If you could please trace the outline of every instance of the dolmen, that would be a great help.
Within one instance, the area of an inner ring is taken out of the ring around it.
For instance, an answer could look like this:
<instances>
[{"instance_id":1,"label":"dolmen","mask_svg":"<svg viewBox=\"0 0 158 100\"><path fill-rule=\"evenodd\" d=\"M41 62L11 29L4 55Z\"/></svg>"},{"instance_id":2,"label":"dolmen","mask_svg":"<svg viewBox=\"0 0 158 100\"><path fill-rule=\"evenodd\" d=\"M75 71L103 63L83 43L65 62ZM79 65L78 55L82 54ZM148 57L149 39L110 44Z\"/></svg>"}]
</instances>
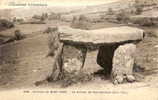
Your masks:
<instances>
[{"instance_id":1,"label":"dolmen","mask_svg":"<svg viewBox=\"0 0 158 100\"><path fill-rule=\"evenodd\" d=\"M74 29L70 27L66 26L62 26L58 27L55 27L49 34L49 45L50 51L48 55L53 57L54 59L54 63L52 75L49 77L53 80L63 79L62 78L65 70L69 71L73 71L77 72L83 70L87 52L94 51L98 51L97 57L96 60L97 64L104 68L106 72L106 73L111 75L112 82L115 84L120 84L124 82L134 82L135 78L133 74L133 70L134 64L135 63L134 59L136 48L136 43L137 43L143 39L144 35L144 31L141 29L125 26L107 28L92 30L88 30ZM68 61L72 61L72 57L76 58L73 62L73 66L69 66L64 62ZM71 70L71 67L75 67L73 68Z\"/></svg>"}]
</instances>

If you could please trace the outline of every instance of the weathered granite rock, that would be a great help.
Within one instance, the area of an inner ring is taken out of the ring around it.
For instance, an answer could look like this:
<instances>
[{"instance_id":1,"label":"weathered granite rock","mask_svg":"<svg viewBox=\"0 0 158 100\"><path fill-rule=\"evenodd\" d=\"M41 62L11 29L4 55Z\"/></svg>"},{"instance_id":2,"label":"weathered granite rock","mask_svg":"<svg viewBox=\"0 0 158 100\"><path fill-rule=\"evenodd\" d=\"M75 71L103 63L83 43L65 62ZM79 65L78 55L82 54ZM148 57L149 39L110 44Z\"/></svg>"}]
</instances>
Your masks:
<instances>
[{"instance_id":1,"label":"weathered granite rock","mask_svg":"<svg viewBox=\"0 0 158 100\"><path fill-rule=\"evenodd\" d=\"M63 44L61 44L58 49L55 53L56 53L54 57L54 60L52 73L49 78L50 81L54 81L58 80L63 79L64 76L63 71L62 65L63 67L62 53Z\"/></svg>"},{"instance_id":2,"label":"weathered granite rock","mask_svg":"<svg viewBox=\"0 0 158 100\"><path fill-rule=\"evenodd\" d=\"M62 79L64 77L63 72L63 67L62 69L63 63L63 55L62 57L63 49L63 43L61 43L59 39L59 35L57 31L58 30L57 27L52 28L52 31L49 32L48 47L49 45L49 52L47 56L49 56L53 57L54 61L53 64L52 68L53 67L52 73L48 78L49 81L54 81Z\"/></svg>"},{"instance_id":3,"label":"weathered granite rock","mask_svg":"<svg viewBox=\"0 0 158 100\"><path fill-rule=\"evenodd\" d=\"M78 72L83 68L85 61L87 50L88 49L80 47L68 45L64 45L63 50L63 63L64 61L63 67L66 71L70 73L71 72Z\"/></svg>"},{"instance_id":4,"label":"weathered granite rock","mask_svg":"<svg viewBox=\"0 0 158 100\"><path fill-rule=\"evenodd\" d=\"M124 82L124 80L128 80L126 81L131 82L135 81L135 77L132 75L134 63L134 55L136 48L137 47L133 44L125 44L120 46L119 46L114 53L113 62L112 75L113 83L115 84L119 84Z\"/></svg>"},{"instance_id":5,"label":"weathered granite rock","mask_svg":"<svg viewBox=\"0 0 158 100\"><path fill-rule=\"evenodd\" d=\"M56 27L50 28L51 31L50 31L48 35L50 35L48 37L48 41L49 51L48 56L55 56L55 54L54 54L56 50L57 52L57 50L59 47L61 43L60 40L59 33L57 32L58 28Z\"/></svg>"},{"instance_id":6,"label":"weathered granite rock","mask_svg":"<svg viewBox=\"0 0 158 100\"><path fill-rule=\"evenodd\" d=\"M141 40L143 39L143 35L144 31L141 29L125 26L109 28L106 28L94 30L86 30L74 29L69 27L63 26L64 27L59 27L60 39L62 42L70 44L83 45L99 45L108 44L124 42L132 41Z\"/></svg>"}]
</instances>

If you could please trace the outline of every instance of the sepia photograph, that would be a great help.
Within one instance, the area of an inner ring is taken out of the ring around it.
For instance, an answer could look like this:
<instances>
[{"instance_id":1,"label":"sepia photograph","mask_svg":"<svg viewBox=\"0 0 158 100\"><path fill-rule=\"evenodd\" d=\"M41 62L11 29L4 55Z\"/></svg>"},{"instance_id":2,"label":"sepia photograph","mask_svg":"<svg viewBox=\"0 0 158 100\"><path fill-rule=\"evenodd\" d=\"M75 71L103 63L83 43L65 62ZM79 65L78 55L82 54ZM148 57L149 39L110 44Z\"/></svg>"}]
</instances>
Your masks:
<instances>
[{"instance_id":1,"label":"sepia photograph","mask_svg":"<svg viewBox=\"0 0 158 100\"><path fill-rule=\"evenodd\" d=\"M67 98L62 99L71 99L66 96L73 96L78 100L88 100L88 98L100 100L104 100L104 96L111 100L115 99L120 100L124 99L129 100L158 100L158 19L158 0L1 0L0 3L0 100L11 100L11 98L16 100L22 98L28 100L39 100L35 97L39 97L50 100L49 97L59 100L64 94ZM74 96L79 95L78 99Z\"/></svg>"}]
</instances>

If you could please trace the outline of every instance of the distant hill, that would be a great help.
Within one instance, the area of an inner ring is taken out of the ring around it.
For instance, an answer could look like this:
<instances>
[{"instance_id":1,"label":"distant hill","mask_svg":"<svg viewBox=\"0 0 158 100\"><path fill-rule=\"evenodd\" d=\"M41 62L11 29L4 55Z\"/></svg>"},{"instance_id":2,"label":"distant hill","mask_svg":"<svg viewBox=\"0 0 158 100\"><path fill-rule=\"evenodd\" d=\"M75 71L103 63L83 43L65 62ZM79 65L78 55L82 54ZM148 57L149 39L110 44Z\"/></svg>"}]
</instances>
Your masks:
<instances>
[{"instance_id":1,"label":"distant hill","mask_svg":"<svg viewBox=\"0 0 158 100\"><path fill-rule=\"evenodd\" d=\"M64 15L64 18L62 19L71 20L72 20L73 16L83 15L87 16L90 20L96 20L100 18L100 15L105 14L106 14L106 13L110 7L113 11L118 12L123 9L127 11L129 10L129 11L133 9L134 9L134 8L133 4L138 1L140 4L144 6L144 10L148 11L149 10L156 8L158 8L158 0L120 0L118 1L106 4L97 5L93 6L87 6L86 8L78 10L74 11L76 10L72 11L72 13L70 14Z\"/></svg>"},{"instance_id":2,"label":"distant hill","mask_svg":"<svg viewBox=\"0 0 158 100\"><path fill-rule=\"evenodd\" d=\"M80 6L60 7L62 6L58 7L60 6L52 7L36 7L22 8L23 7L19 8L9 9L10 10L10 14L8 15L12 15L9 17L15 17L13 16L20 17L30 17L36 14L40 14L44 12L48 12L49 14L49 12L62 13L65 15L71 14L88 13L102 11L102 10L104 11L107 7L108 9L108 5L109 3L104 5L89 6ZM5 12L6 9L0 9L0 12L3 11ZM115 2L114 5L115 7Z\"/></svg>"},{"instance_id":3,"label":"distant hill","mask_svg":"<svg viewBox=\"0 0 158 100\"><path fill-rule=\"evenodd\" d=\"M75 11L74 9L70 14L64 15L64 18L62 18L68 20L72 20L72 18L73 16L84 15L88 16L90 19L94 19L93 20L98 18L99 16L100 18L100 15L108 11L109 8L111 8L115 11L118 11L122 9L130 9L133 3L133 2L130 1L132 0L122 0L114 2L111 3L98 5L92 6L88 6L83 9L77 10Z\"/></svg>"},{"instance_id":4,"label":"distant hill","mask_svg":"<svg viewBox=\"0 0 158 100\"><path fill-rule=\"evenodd\" d=\"M77 7L79 6L67 7L36 7L22 8L6 9L0 10L0 17L5 17L7 18L17 16L15 17L20 17L24 18L23 17L27 18L31 17L36 14L36 15L41 14L46 12L49 13L53 12L58 13L62 13L63 15L63 19L66 19L71 20L73 16L75 16L83 14L89 16L90 16L90 18L96 17L101 15L100 14L107 12L108 9L111 8L115 11L118 11L122 9L131 9L131 7L133 3L135 0L120 0L113 2L104 4L89 6L83 6ZM156 4L154 3L158 3L158 0L136 0L137 1L144 3L148 4L147 5L147 7Z\"/></svg>"},{"instance_id":5,"label":"distant hill","mask_svg":"<svg viewBox=\"0 0 158 100\"><path fill-rule=\"evenodd\" d=\"M68 13L72 11L73 10L83 9L85 7L30 7L28 8L19 8L5 9L0 9L0 18L11 18L15 17L22 18L27 18L31 17L36 14L36 15L40 15L40 14L48 12L47 13L55 12L53 13Z\"/></svg>"}]
</instances>

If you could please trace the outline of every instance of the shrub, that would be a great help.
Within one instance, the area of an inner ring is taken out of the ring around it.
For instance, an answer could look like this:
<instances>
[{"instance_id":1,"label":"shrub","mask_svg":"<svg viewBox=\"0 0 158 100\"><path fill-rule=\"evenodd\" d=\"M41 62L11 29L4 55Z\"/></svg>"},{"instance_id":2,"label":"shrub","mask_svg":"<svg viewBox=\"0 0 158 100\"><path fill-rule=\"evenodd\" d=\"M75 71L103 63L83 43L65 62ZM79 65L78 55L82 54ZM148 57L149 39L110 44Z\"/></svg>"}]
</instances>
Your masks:
<instances>
[{"instance_id":1,"label":"shrub","mask_svg":"<svg viewBox=\"0 0 158 100\"><path fill-rule=\"evenodd\" d=\"M79 17L79 21L88 21L88 18L84 15L80 15Z\"/></svg>"},{"instance_id":2,"label":"shrub","mask_svg":"<svg viewBox=\"0 0 158 100\"><path fill-rule=\"evenodd\" d=\"M75 16L73 16L72 23L76 23L74 22L77 21L77 17Z\"/></svg>"},{"instance_id":3,"label":"shrub","mask_svg":"<svg viewBox=\"0 0 158 100\"><path fill-rule=\"evenodd\" d=\"M24 39L25 37L21 32L20 30L15 30L14 35L15 36L11 37L8 39L4 41L3 40L3 44L9 43L17 40L17 41L20 40Z\"/></svg>"},{"instance_id":4,"label":"shrub","mask_svg":"<svg viewBox=\"0 0 158 100\"><path fill-rule=\"evenodd\" d=\"M88 30L90 27L90 21L89 23L88 18L83 15L78 16L80 17L73 16L73 19L71 25L72 28L84 29Z\"/></svg>"},{"instance_id":5,"label":"shrub","mask_svg":"<svg viewBox=\"0 0 158 100\"><path fill-rule=\"evenodd\" d=\"M48 18L48 14L46 13L42 13L41 18L40 16L40 21L43 21L47 19Z\"/></svg>"},{"instance_id":6,"label":"shrub","mask_svg":"<svg viewBox=\"0 0 158 100\"><path fill-rule=\"evenodd\" d=\"M128 13L127 13L123 10L122 10L117 14L116 15L116 19L117 21L126 23L130 20L129 19Z\"/></svg>"},{"instance_id":7,"label":"shrub","mask_svg":"<svg viewBox=\"0 0 158 100\"><path fill-rule=\"evenodd\" d=\"M143 8L139 6L135 8L137 9L136 10L135 14L139 15L143 12Z\"/></svg>"},{"instance_id":8,"label":"shrub","mask_svg":"<svg viewBox=\"0 0 158 100\"><path fill-rule=\"evenodd\" d=\"M13 22L16 22L17 18L15 16L13 19Z\"/></svg>"},{"instance_id":9,"label":"shrub","mask_svg":"<svg viewBox=\"0 0 158 100\"><path fill-rule=\"evenodd\" d=\"M10 28L14 27L14 26L13 22L11 22L5 19L0 19L0 29L1 27L6 28Z\"/></svg>"},{"instance_id":10,"label":"shrub","mask_svg":"<svg viewBox=\"0 0 158 100\"><path fill-rule=\"evenodd\" d=\"M49 35L49 33L58 31L58 27L53 27L55 28L49 27L42 33L48 33Z\"/></svg>"},{"instance_id":11,"label":"shrub","mask_svg":"<svg viewBox=\"0 0 158 100\"><path fill-rule=\"evenodd\" d=\"M42 15L45 19L48 18L48 13L43 13Z\"/></svg>"},{"instance_id":12,"label":"shrub","mask_svg":"<svg viewBox=\"0 0 158 100\"><path fill-rule=\"evenodd\" d=\"M15 40L21 40L25 37L24 36L20 30L15 30L14 34L15 36Z\"/></svg>"},{"instance_id":13,"label":"shrub","mask_svg":"<svg viewBox=\"0 0 158 100\"><path fill-rule=\"evenodd\" d=\"M59 13L54 13L52 12L48 17L49 20L60 20L61 18L61 14Z\"/></svg>"},{"instance_id":14,"label":"shrub","mask_svg":"<svg viewBox=\"0 0 158 100\"><path fill-rule=\"evenodd\" d=\"M113 9L112 8L108 8L107 14L109 15L113 15L114 13Z\"/></svg>"},{"instance_id":15,"label":"shrub","mask_svg":"<svg viewBox=\"0 0 158 100\"><path fill-rule=\"evenodd\" d=\"M13 20L14 23L23 23L24 21L24 19L22 18L18 18L14 17Z\"/></svg>"},{"instance_id":16,"label":"shrub","mask_svg":"<svg viewBox=\"0 0 158 100\"><path fill-rule=\"evenodd\" d=\"M42 13L42 15L33 15L32 18L35 19L42 21L46 20L48 17L48 13Z\"/></svg>"},{"instance_id":17,"label":"shrub","mask_svg":"<svg viewBox=\"0 0 158 100\"><path fill-rule=\"evenodd\" d=\"M142 21L140 23L141 26L153 26L154 24L154 22L152 18L145 18L147 19L142 19Z\"/></svg>"},{"instance_id":18,"label":"shrub","mask_svg":"<svg viewBox=\"0 0 158 100\"><path fill-rule=\"evenodd\" d=\"M41 16L40 21L44 21L45 20L44 16Z\"/></svg>"},{"instance_id":19,"label":"shrub","mask_svg":"<svg viewBox=\"0 0 158 100\"><path fill-rule=\"evenodd\" d=\"M37 15L33 15L32 18L35 19L41 19L41 16Z\"/></svg>"},{"instance_id":20,"label":"shrub","mask_svg":"<svg viewBox=\"0 0 158 100\"><path fill-rule=\"evenodd\" d=\"M154 20L152 18L144 17L139 17L141 18L137 18L132 22L135 24L137 24L141 26L151 26L155 25Z\"/></svg>"},{"instance_id":21,"label":"shrub","mask_svg":"<svg viewBox=\"0 0 158 100\"><path fill-rule=\"evenodd\" d=\"M154 37L157 38L158 36L156 31L152 30L148 30L146 31L145 32L146 36L150 37Z\"/></svg>"},{"instance_id":22,"label":"shrub","mask_svg":"<svg viewBox=\"0 0 158 100\"><path fill-rule=\"evenodd\" d=\"M135 14L139 15L143 12L143 8L144 4L139 0L135 0L134 4L135 10Z\"/></svg>"}]
</instances>

